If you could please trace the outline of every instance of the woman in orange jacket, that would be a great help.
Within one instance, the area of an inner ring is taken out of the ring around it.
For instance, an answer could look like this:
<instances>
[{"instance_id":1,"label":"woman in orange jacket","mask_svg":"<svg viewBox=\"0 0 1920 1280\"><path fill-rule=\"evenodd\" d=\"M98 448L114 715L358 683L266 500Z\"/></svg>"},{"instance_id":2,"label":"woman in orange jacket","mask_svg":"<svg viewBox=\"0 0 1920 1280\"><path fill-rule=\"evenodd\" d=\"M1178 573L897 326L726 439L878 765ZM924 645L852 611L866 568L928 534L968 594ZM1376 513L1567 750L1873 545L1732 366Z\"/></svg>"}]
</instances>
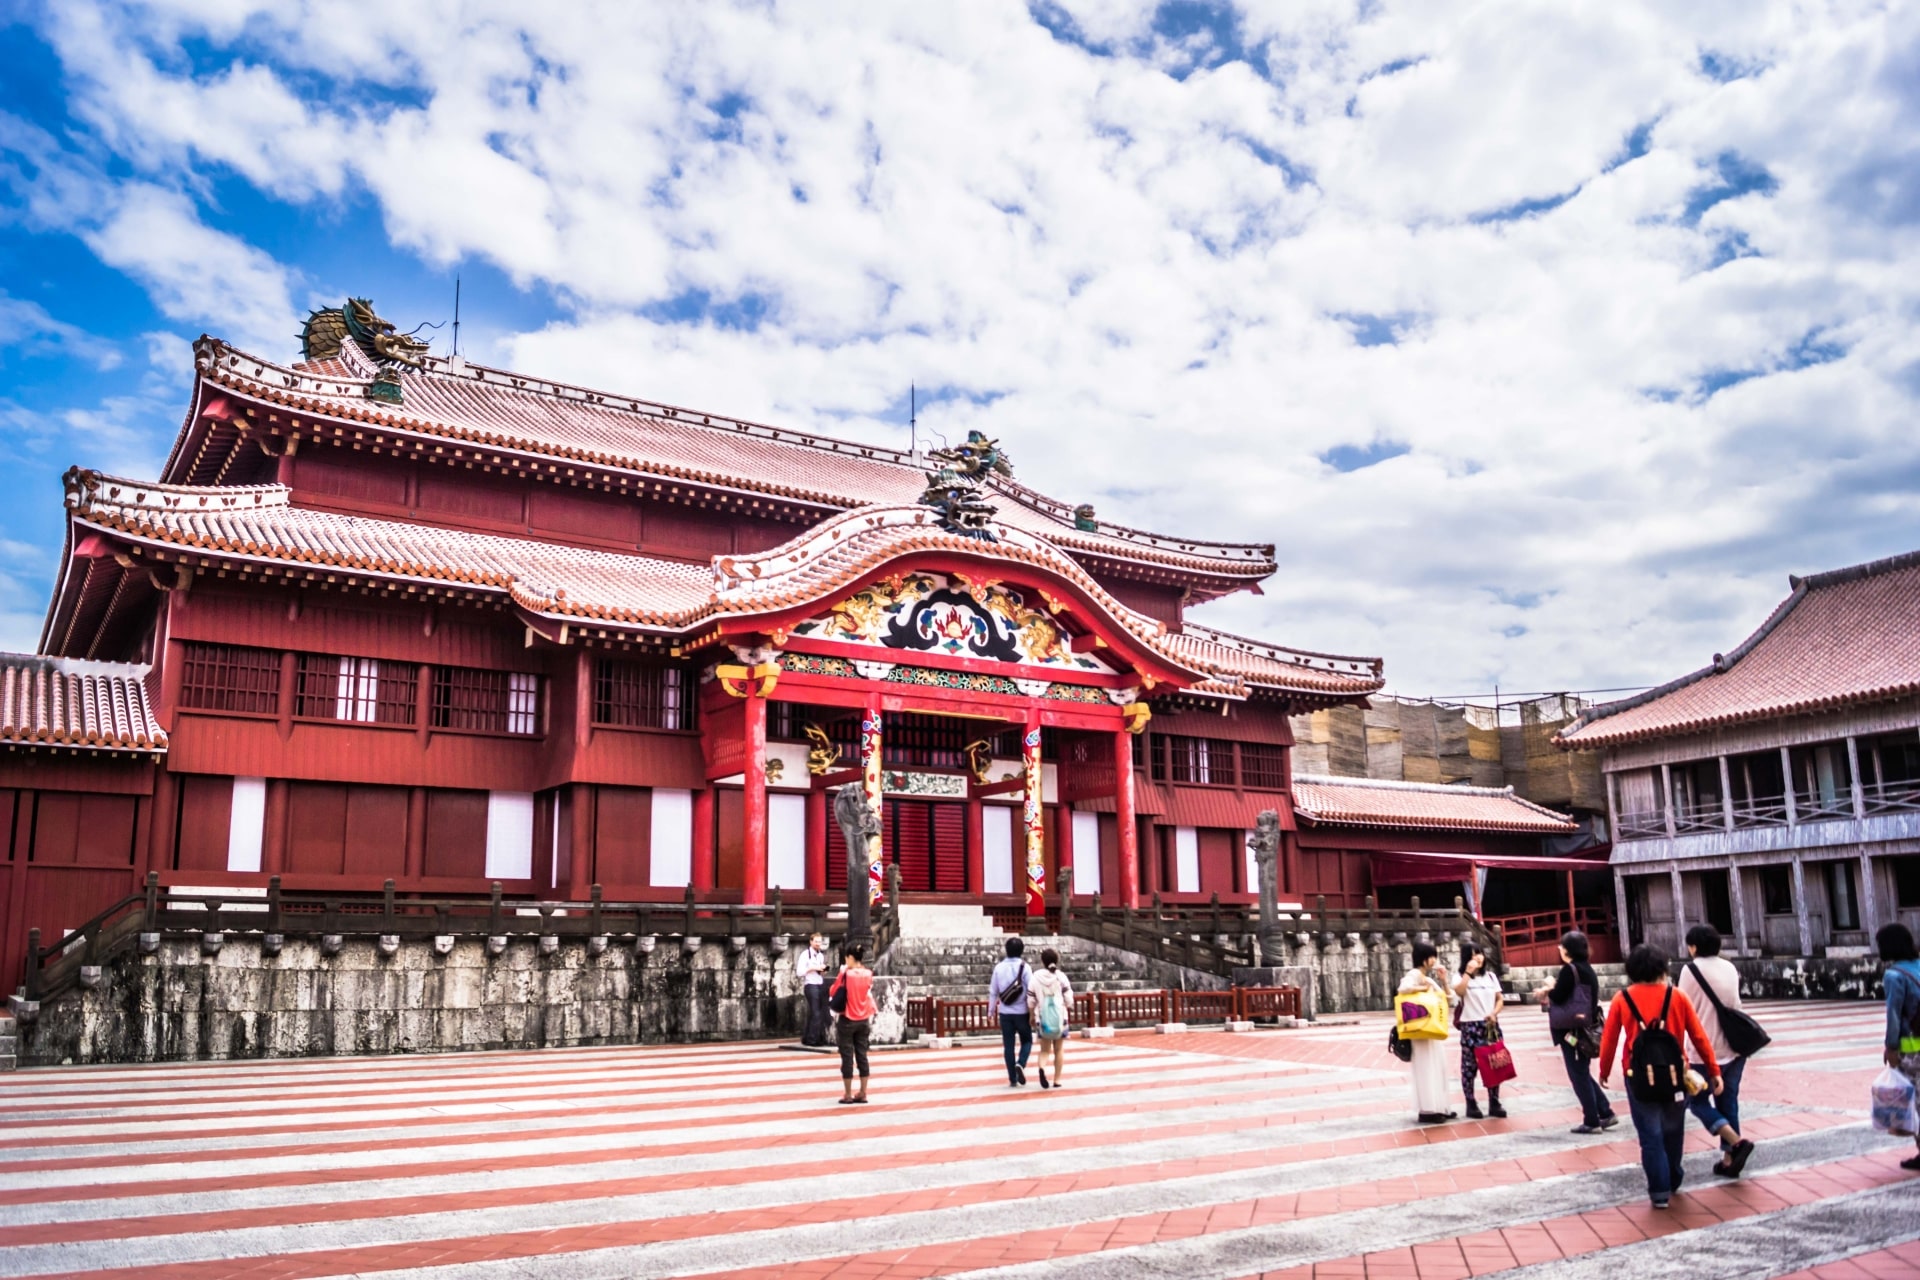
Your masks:
<instances>
[{"instance_id":1,"label":"woman in orange jacket","mask_svg":"<svg viewBox=\"0 0 1920 1280\"><path fill-rule=\"evenodd\" d=\"M1652 1206L1664 1210L1682 1185L1687 1089L1680 1075L1687 1068L1683 1040L1690 1041L1707 1070L1714 1095L1719 1096L1723 1087L1721 1072L1710 1041L1689 999L1670 985L1667 957L1659 948L1644 944L1634 948L1624 964L1630 985L1610 1002L1599 1057L1599 1084L1606 1088L1617 1048L1628 1068L1627 1092ZM1675 1042L1656 1079L1636 1079L1651 1068L1635 1068L1634 1045L1640 1034L1663 1029Z\"/></svg>"}]
</instances>

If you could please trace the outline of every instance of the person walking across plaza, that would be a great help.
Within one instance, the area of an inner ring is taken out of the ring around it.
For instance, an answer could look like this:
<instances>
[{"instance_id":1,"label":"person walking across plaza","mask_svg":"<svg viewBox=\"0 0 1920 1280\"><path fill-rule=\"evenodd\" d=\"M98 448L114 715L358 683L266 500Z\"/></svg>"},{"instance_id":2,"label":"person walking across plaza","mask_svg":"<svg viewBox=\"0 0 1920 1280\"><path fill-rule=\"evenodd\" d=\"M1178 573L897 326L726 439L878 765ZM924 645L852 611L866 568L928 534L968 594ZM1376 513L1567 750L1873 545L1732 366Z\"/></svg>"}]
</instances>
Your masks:
<instances>
[{"instance_id":1,"label":"person walking across plaza","mask_svg":"<svg viewBox=\"0 0 1920 1280\"><path fill-rule=\"evenodd\" d=\"M870 1030L876 1008L872 993L872 972L864 966L864 945L852 944L845 948L843 964L829 991L830 1004L844 991L844 1007L839 1011L835 1030L843 1087L842 1105L868 1103ZM859 1082L857 1094L853 1082L857 1071Z\"/></svg>"},{"instance_id":2,"label":"person walking across plaza","mask_svg":"<svg viewBox=\"0 0 1920 1280\"><path fill-rule=\"evenodd\" d=\"M1448 1108L1445 1088L1447 1051L1445 1039L1416 1039L1411 1042L1411 1074L1417 1117L1422 1123L1437 1123L1456 1118L1457 1113ZM1431 942L1417 941L1412 946L1412 966L1403 977L1398 987L1398 994L1432 993L1438 996L1444 1010L1448 998L1447 973L1439 966L1437 948Z\"/></svg>"},{"instance_id":3,"label":"person walking across plaza","mask_svg":"<svg viewBox=\"0 0 1920 1280\"><path fill-rule=\"evenodd\" d=\"M1560 1051L1569 1082L1582 1109L1582 1123L1572 1131L1577 1134L1595 1134L1616 1126L1619 1121L1604 1090L1593 1080L1591 1061L1598 1050L1598 1031L1601 1020L1599 980L1589 961L1590 942L1584 933L1574 929L1563 935L1560 945L1561 967L1553 985L1540 988L1535 994L1548 1009L1550 1034Z\"/></svg>"},{"instance_id":4,"label":"person walking across plaza","mask_svg":"<svg viewBox=\"0 0 1920 1280\"><path fill-rule=\"evenodd\" d=\"M1033 973L1030 980L1031 1018L1034 1031L1039 1040L1038 1076L1041 1089L1056 1088L1063 1084L1064 1064L1064 1045L1068 1036L1073 997L1070 981L1059 969L1059 956L1055 950L1048 948L1041 952L1042 968ZM1051 1082L1048 1075L1049 1058L1053 1069Z\"/></svg>"},{"instance_id":5,"label":"person walking across plaza","mask_svg":"<svg viewBox=\"0 0 1920 1280\"><path fill-rule=\"evenodd\" d=\"M827 942L823 935L816 933L810 936L807 948L800 952L795 963L796 973L801 983L807 1011L801 1042L804 1046L815 1047L825 1046L828 1017L828 992L824 973L828 965Z\"/></svg>"},{"instance_id":6,"label":"person walking across plaza","mask_svg":"<svg viewBox=\"0 0 1920 1280\"><path fill-rule=\"evenodd\" d=\"M1882 979L1887 1014L1884 1053L1885 1065L1905 1076L1920 1089L1920 956L1913 933L1903 924L1895 923L1882 927L1875 936L1880 959L1885 963ZM1902 1162L1900 1168L1920 1173L1920 1154ZM1916 1145L1920 1147L1920 1134L1916 1134Z\"/></svg>"},{"instance_id":7,"label":"person walking across plaza","mask_svg":"<svg viewBox=\"0 0 1920 1280\"><path fill-rule=\"evenodd\" d=\"M1461 999L1456 1021L1460 1034L1460 1072L1465 1102L1465 1115L1471 1119L1484 1118L1475 1094L1478 1066L1475 1050L1483 1046L1499 1043L1503 1036L1498 1019L1504 1004L1504 994L1499 977L1488 970L1486 952L1472 942L1463 944L1460 971L1453 984L1453 992ZM1488 1089L1489 1104L1485 1116L1505 1119L1507 1114L1500 1101L1498 1085L1489 1084Z\"/></svg>"},{"instance_id":8,"label":"person walking across plaza","mask_svg":"<svg viewBox=\"0 0 1920 1280\"><path fill-rule=\"evenodd\" d=\"M1746 1059L1731 1048L1721 1016L1722 1011L1741 1011L1740 976L1734 965L1721 956L1722 938L1711 925L1701 924L1689 928L1685 940L1690 960L1679 975L1678 990L1689 999L1714 1049L1724 1087L1717 1099L1705 1090L1691 1096L1687 1103L1695 1118L1719 1141L1724 1156L1712 1167L1715 1175L1738 1178L1754 1150L1754 1144L1739 1133L1739 1092ZM1695 1063L1694 1068L1705 1076L1704 1064Z\"/></svg>"},{"instance_id":9,"label":"person walking across plaza","mask_svg":"<svg viewBox=\"0 0 1920 1280\"><path fill-rule=\"evenodd\" d=\"M1724 1087L1715 1053L1690 1000L1669 983L1667 955L1658 948L1644 943L1631 951L1625 965L1629 986L1615 997L1608 1009L1599 1058L1599 1083L1606 1087L1617 1050L1626 1069L1629 1110L1638 1138L1651 1206L1665 1210L1684 1180L1682 1162L1688 1096L1696 1087L1687 1077L1683 1042L1690 1041L1707 1070L1705 1084L1717 1097Z\"/></svg>"},{"instance_id":10,"label":"person walking across plaza","mask_svg":"<svg viewBox=\"0 0 1920 1280\"><path fill-rule=\"evenodd\" d=\"M1032 969L1023 958L1024 942L1018 936L1006 940L1005 957L994 968L988 984L988 1005L997 1012L1003 1041L1003 1051L1010 1087L1026 1085L1025 1067L1031 1053L1032 1041L1029 996Z\"/></svg>"}]
</instances>

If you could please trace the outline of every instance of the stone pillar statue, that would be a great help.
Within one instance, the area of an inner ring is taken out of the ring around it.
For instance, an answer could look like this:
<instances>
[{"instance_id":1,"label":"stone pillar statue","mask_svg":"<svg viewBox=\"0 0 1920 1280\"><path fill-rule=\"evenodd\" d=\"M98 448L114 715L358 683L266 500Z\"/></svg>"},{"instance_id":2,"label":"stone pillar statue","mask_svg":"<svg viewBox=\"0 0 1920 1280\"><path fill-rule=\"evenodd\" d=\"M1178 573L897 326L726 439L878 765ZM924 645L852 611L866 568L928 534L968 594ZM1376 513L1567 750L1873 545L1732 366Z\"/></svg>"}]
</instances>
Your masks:
<instances>
[{"instance_id":1,"label":"stone pillar statue","mask_svg":"<svg viewBox=\"0 0 1920 1280\"><path fill-rule=\"evenodd\" d=\"M1278 900L1280 873L1279 858L1281 839L1280 819L1276 810L1268 809L1258 813L1255 831L1248 837L1248 845L1254 855L1259 879L1260 920L1258 934L1262 963L1269 966L1279 963L1282 956L1281 933L1278 917Z\"/></svg>"},{"instance_id":2,"label":"stone pillar statue","mask_svg":"<svg viewBox=\"0 0 1920 1280\"><path fill-rule=\"evenodd\" d=\"M836 788L834 803L835 818L840 828L847 848L848 920L846 942L871 944L869 879L869 851L871 842L882 830L881 814L867 800L863 786L857 782Z\"/></svg>"}]
</instances>

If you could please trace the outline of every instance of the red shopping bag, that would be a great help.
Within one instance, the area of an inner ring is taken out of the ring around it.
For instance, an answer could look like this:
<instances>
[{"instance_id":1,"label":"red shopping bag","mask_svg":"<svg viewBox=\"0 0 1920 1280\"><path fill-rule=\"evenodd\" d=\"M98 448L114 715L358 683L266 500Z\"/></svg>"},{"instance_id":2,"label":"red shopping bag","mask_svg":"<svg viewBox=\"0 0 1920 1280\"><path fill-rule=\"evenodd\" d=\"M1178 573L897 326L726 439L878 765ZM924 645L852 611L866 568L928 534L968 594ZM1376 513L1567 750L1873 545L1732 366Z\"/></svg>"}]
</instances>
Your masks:
<instances>
[{"instance_id":1,"label":"red shopping bag","mask_svg":"<svg viewBox=\"0 0 1920 1280\"><path fill-rule=\"evenodd\" d=\"M1505 1043L1496 1043L1479 1046L1474 1049L1475 1062L1483 1084L1489 1089L1497 1087L1514 1078L1517 1074L1509 1051Z\"/></svg>"}]
</instances>

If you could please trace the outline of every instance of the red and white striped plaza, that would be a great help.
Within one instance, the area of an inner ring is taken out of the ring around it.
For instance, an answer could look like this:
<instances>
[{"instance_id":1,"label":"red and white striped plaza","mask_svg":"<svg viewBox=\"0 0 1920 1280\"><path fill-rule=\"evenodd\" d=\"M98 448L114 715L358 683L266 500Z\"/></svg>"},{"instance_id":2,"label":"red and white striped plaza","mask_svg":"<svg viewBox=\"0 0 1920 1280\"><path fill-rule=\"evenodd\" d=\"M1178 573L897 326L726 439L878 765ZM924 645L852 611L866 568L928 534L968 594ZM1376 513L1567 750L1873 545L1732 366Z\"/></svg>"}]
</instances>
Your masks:
<instances>
[{"instance_id":1,"label":"red and white striped plaza","mask_svg":"<svg viewBox=\"0 0 1920 1280\"><path fill-rule=\"evenodd\" d=\"M1920 1275L1920 1180L1896 1167L1912 1145L1873 1134L1865 1124L1866 1083L1878 1065L1880 1005L1777 1003L1756 1008L1776 1041L1746 1074L1743 1127L1761 1146L1740 1182L1712 1178L1708 1140L1694 1131L1686 1188L1666 1214L1648 1208L1630 1125L1598 1138L1570 1134L1579 1117L1535 1009L1509 1015L1521 1078L1504 1091L1510 1119L1418 1126L1403 1069L1384 1050L1384 1014L1255 1035L1124 1033L1106 1042L1072 1042L1065 1089L1008 1089L995 1044L877 1054L870 1106L841 1108L835 1060L763 1043L27 1071L8 1080L0 1100L0 1276L301 1277L408 1275L535 1278L714 1276L795 1277L1419 1277L1884 1277Z\"/></svg>"}]
</instances>

